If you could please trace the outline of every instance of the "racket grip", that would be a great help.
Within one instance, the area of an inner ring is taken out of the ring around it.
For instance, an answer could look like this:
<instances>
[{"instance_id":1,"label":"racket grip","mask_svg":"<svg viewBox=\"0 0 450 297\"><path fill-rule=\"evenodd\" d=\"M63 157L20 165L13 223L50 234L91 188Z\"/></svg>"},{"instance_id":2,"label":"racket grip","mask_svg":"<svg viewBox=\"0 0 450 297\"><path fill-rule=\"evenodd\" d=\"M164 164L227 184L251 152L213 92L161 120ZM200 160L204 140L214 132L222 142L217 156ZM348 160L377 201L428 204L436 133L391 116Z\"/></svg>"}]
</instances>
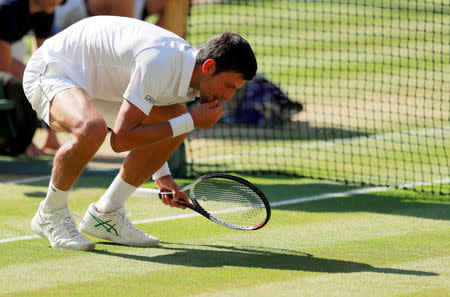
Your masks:
<instances>
[{"instance_id":1,"label":"racket grip","mask_svg":"<svg viewBox=\"0 0 450 297\"><path fill-rule=\"evenodd\" d=\"M172 192L170 191L160 191L155 189L141 188L137 188L133 195L131 195L135 197L146 198L157 198L161 199L163 194L164 195L166 194L172 197ZM194 209L192 205L190 203L180 200L177 203L184 206L189 208Z\"/></svg>"},{"instance_id":2,"label":"racket grip","mask_svg":"<svg viewBox=\"0 0 450 297\"><path fill-rule=\"evenodd\" d=\"M194 209L194 206L188 202L183 200L178 200L176 203L179 205L193 209ZM162 191L160 192L159 193L159 197L161 200L162 196L163 195L167 195L171 198L173 198L173 195L171 191Z\"/></svg>"},{"instance_id":3,"label":"racket grip","mask_svg":"<svg viewBox=\"0 0 450 297\"><path fill-rule=\"evenodd\" d=\"M173 197L172 191L160 191L159 194L160 199L162 195L169 195L172 199L172 195Z\"/></svg>"},{"instance_id":4,"label":"racket grip","mask_svg":"<svg viewBox=\"0 0 450 297\"><path fill-rule=\"evenodd\" d=\"M160 198L159 193L160 195L160 191L155 189L141 188L137 188L133 195L131 195L135 197L148 198Z\"/></svg>"}]
</instances>

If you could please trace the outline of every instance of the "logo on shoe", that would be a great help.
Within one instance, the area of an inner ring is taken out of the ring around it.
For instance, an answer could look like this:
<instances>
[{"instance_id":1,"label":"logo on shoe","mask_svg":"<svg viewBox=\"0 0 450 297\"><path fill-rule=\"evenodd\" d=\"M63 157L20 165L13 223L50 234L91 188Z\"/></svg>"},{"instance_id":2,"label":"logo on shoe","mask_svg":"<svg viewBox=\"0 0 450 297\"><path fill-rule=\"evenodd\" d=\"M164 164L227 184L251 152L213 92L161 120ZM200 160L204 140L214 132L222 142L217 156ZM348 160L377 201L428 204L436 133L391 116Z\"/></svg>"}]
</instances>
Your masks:
<instances>
[{"instance_id":1,"label":"logo on shoe","mask_svg":"<svg viewBox=\"0 0 450 297\"><path fill-rule=\"evenodd\" d=\"M55 228L49 227L50 223L44 222L45 223L41 223L40 226L42 228L46 228L48 233L52 233L54 229Z\"/></svg>"},{"instance_id":2,"label":"logo on shoe","mask_svg":"<svg viewBox=\"0 0 450 297\"><path fill-rule=\"evenodd\" d=\"M97 228L101 226L109 233L111 233L111 230L114 231L116 236L119 236L117 229L115 229L115 225L117 224L112 225L108 223L112 221L110 220L104 221L100 219L94 215L90 212L88 213L99 223L93 226Z\"/></svg>"},{"instance_id":3,"label":"logo on shoe","mask_svg":"<svg viewBox=\"0 0 450 297\"><path fill-rule=\"evenodd\" d=\"M42 228L48 229L47 230L48 233L52 233L54 229L51 225L51 223L46 221L45 220L39 212L39 216L41 220L41 223L39 223L39 226Z\"/></svg>"}]
</instances>

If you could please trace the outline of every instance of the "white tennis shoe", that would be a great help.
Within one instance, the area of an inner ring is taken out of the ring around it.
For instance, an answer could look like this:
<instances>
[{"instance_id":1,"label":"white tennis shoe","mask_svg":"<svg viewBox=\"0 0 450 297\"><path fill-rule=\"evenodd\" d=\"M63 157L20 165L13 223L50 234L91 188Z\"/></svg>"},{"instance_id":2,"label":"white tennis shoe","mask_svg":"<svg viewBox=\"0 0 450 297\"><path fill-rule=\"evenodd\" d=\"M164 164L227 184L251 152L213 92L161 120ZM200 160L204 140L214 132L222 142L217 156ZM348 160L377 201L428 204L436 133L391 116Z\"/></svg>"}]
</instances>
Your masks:
<instances>
[{"instance_id":1,"label":"white tennis shoe","mask_svg":"<svg viewBox=\"0 0 450 297\"><path fill-rule=\"evenodd\" d=\"M67 207L66 208L47 214L42 211L42 202L31 223L31 228L41 237L48 240L53 248L57 249L78 250L92 250L95 248L95 244L90 240L82 235L78 230L72 215Z\"/></svg>"},{"instance_id":2,"label":"white tennis shoe","mask_svg":"<svg viewBox=\"0 0 450 297\"><path fill-rule=\"evenodd\" d=\"M151 236L136 228L127 217L124 206L115 211L105 214L98 213L95 207L95 203L91 203L80 225L80 231L84 232L92 236L103 239L106 239L115 243L131 246L157 246L159 243L159 239Z\"/></svg>"}]
</instances>

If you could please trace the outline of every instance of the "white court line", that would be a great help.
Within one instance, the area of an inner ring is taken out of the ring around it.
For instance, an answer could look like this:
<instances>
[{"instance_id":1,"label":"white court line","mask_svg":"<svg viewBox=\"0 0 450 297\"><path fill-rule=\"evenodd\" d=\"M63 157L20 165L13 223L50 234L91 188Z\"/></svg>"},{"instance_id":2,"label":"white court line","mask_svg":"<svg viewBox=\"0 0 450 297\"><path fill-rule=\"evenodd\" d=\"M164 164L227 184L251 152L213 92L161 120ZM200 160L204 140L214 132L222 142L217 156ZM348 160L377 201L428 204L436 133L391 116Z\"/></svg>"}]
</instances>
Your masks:
<instances>
[{"instance_id":1,"label":"white court line","mask_svg":"<svg viewBox=\"0 0 450 297\"><path fill-rule=\"evenodd\" d=\"M372 187L370 188L366 188L334 193L298 198L275 202L271 203L271 207L282 206L321 200L340 198L348 196L358 195L370 193L380 192L390 190L394 190L396 187ZM195 213L185 214L181 215L164 217L141 220L137 221L133 221L133 224L140 224L174 220L196 217L201 215ZM443 180L437 180L429 182L423 182L415 184L407 184L399 186L399 188L405 188L417 186L424 186L434 184L445 183L449 183L450 179L445 179ZM38 238L40 237L37 235L28 235L19 237L2 239L0 240L0 244L2 243L20 241Z\"/></svg>"},{"instance_id":2,"label":"white court line","mask_svg":"<svg viewBox=\"0 0 450 297\"><path fill-rule=\"evenodd\" d=\"M27 178L25 178L13 180L2 182L0 182L0 184L17 184L34 182L50 179L51 176L50 175L46 175L44 176L39 176Z\"/></svg>"},{"instance_id":3,"label":"white court line","mask_svg":"<svg viewBox=\"0 0 450 297\"><path fill-rule=\"evenodd\" d=\"M390 190L401 189L406 189L421 186L428 186L434 184L441 184L450 183L450 179L444 179L440 180L436 180L429 182L421 182L401 185L397 187L391 186L387 186L367 188L359 189L348 191L327 194L311 196L275 202L269 204L274 207L285 205L289 205L299 203L321 200L337 198L348 196L364 194L379 192Z\"/></svg>"},{"instance_id":4,"label":"white court line","mask_svg":"<svg viewBox=\"0 0 450 297\"><path fill-rule=\"evenodd\" d=\"M30 235L18 237L12 238L8 238L0 240L0 243L13 242L18 241L22 241L32 239L39 238L39 236L35 234L36 235Z\"/></svg>"}]
</instances>

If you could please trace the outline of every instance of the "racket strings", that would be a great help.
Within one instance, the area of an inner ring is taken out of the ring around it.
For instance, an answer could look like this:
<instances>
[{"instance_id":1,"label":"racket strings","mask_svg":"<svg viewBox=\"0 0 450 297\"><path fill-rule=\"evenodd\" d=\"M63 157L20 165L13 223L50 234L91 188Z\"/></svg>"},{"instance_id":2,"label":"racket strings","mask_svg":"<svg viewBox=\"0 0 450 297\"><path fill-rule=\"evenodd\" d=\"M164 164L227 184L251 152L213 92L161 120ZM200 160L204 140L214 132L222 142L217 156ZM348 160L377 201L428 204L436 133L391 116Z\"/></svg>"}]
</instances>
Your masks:
<instances>
[{"instance_id":1,"label":"racket strings","mask_svg":"<svg viewBox=\"0 0 450 297\"><path fill-rule=\"evenodd\" d=\"M255 226L265 221L267 217L267 211L264 203L256 192L244 184L232 180L224 179L208 179L197 184L193 190L193 197L203 209L215 217L228 223L243 226Z\"/></svg>"}]
</instances>

